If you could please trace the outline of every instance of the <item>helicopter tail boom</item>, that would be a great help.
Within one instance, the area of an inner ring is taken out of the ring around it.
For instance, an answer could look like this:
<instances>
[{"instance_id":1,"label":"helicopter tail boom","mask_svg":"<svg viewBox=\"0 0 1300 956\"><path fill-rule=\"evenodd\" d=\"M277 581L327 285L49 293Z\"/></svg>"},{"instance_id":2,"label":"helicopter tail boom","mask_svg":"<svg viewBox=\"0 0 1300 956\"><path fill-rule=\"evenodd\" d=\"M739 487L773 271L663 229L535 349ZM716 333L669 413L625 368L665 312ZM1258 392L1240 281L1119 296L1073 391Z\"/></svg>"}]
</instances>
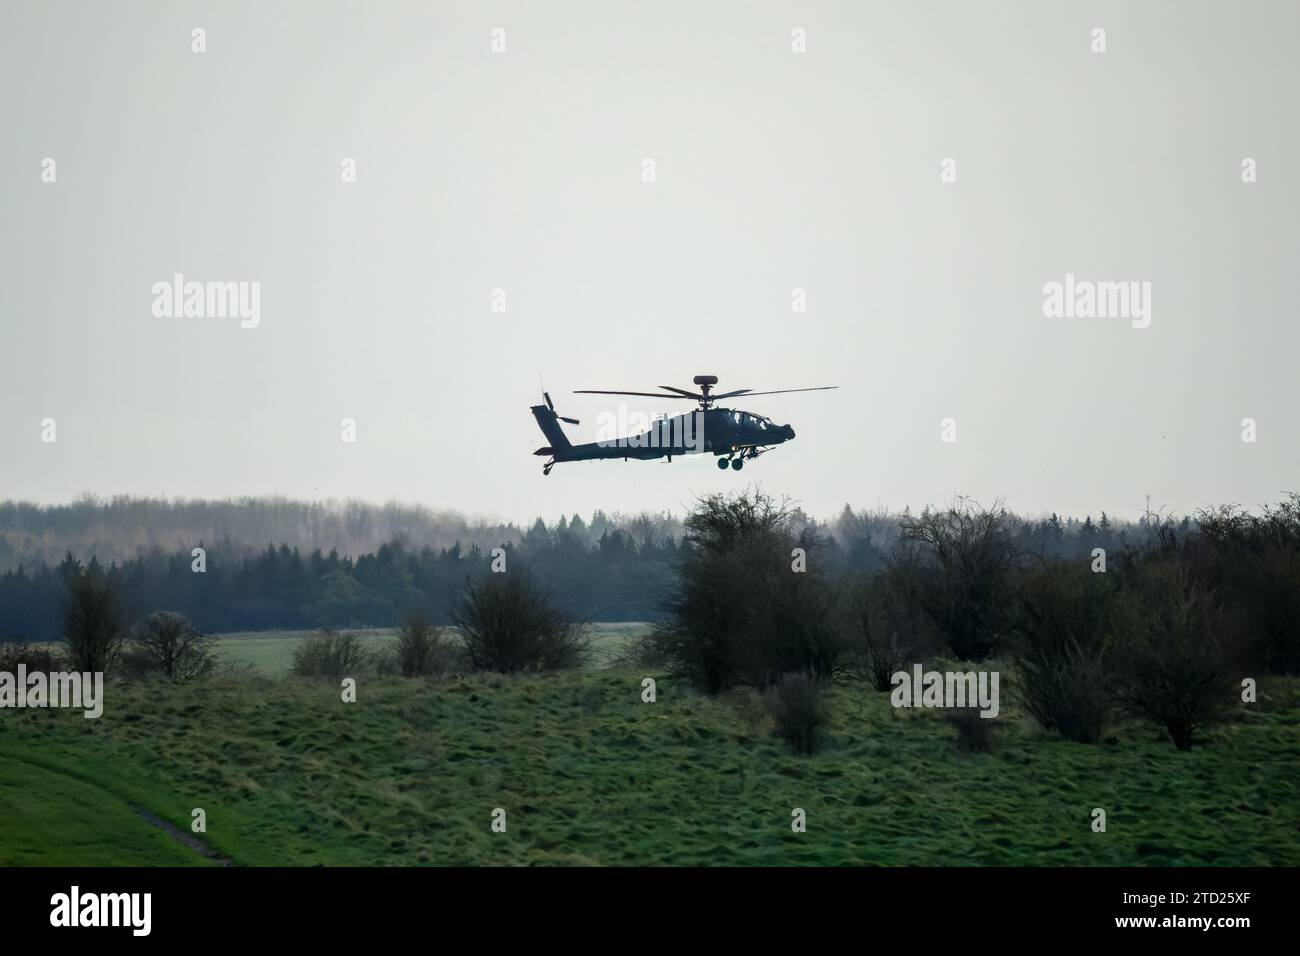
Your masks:
<instances>
[{"instance_id":1,"label":"helicopter tail boom","mask_svg":"<svg viewBox=\"0 0 1300 956\"><path fill-rule=\"evenodd\" d=\"M548 403L532 406L531 410L541 430L549 442L549 447L540 448L535 454L548 454L560 457L573 447L559 423L560 417Z\"/></svg>"}]
</instances>

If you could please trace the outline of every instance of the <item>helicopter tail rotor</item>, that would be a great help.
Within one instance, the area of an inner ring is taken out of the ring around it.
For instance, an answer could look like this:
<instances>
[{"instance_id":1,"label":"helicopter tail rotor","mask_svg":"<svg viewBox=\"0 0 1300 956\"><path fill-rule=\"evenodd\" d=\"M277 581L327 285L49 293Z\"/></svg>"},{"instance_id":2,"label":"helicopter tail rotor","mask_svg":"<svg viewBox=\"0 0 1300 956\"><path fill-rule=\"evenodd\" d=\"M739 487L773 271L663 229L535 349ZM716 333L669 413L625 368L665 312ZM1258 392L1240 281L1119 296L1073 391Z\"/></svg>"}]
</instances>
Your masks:
<instances>
[{"instance_id":1,"label":"helicopter tail rotor","mask_svg":"<svg viewBox=\"0 0 1300 956\"><path fill-rule=\"evenodd\" d=\"M581 424L579 420L563 416L556 414L555 417L559 420L576 426ZM547 408L554 413L554 406L548 392L543 391L543 395Z\"/></svg>"}]
</instances>

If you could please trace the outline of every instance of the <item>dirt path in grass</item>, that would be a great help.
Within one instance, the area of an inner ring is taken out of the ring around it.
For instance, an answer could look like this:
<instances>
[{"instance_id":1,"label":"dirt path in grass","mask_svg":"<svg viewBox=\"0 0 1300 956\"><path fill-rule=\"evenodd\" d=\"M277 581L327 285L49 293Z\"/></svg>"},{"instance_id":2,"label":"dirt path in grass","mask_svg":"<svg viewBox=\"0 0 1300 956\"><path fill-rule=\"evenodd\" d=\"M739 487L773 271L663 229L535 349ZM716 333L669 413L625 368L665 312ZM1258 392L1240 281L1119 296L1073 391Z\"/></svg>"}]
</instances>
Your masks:
<instances>
[{"instance_id":1,"label":"dirt path in grass","mask_svg":"<svg viewBox=\"0 0 1300 956\"><path fill-rule=\"evenodd\" d=\"M206 858L213 860L222 866L232 866L232 861L228 858L221 856L196 836L186 832L139 805L130 805L131 809L151 825L161 830L174 840L186 846L196 853Z\"/></svg>"},{"instance_id":2,"label":"dirt path in grass","mask_svg":"<svg viewBox=\"0 0 1300 956\"><path fill-rule=\"evenodd\" d=\"M231 866L234 861L220 855L197 837L184 831L138 804L134 804L99 781L87 775L76 772L54 761L35 758L31 755L13 753L6 750L5 759L27 764L53 774L63 775L83 785L98 789L124 804L146 822L162 831L172 839L198 854L223 866Z\"/></svg>"}]
</instances>

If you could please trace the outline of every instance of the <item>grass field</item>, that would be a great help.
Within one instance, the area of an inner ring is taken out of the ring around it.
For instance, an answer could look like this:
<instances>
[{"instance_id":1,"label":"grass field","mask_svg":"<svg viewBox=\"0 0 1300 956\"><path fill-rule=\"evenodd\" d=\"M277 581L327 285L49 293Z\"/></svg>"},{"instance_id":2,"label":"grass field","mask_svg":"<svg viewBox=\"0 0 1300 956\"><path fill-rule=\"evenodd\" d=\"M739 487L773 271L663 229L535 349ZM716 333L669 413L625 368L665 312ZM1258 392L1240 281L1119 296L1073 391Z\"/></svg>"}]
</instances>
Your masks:
<instances>
[{"instance_id":1,"label":"grass field","mask_svg":"<svg viewBox=\"0 0 1300 956\"><path fill-rule=\"evenodd\" d=\"M295 643L314 632L308 630L298 631L273 631L241 632L213 635L216 639L215 653L220 660L252 665L261 676L275 677L287 675L292 667L292 654ZM373 652L381 652L394 639L396 632L391 629L358 629L353 632L360 636L366 649Z\"/></svg>"},{"instance_id":2,"label":"grass field","mask_svg":"<svg viewBox=\"0 0 1300 956\"><path fill-rule=\"evenodd\" d=\"M0 750L0 865L113 866L135 861L163 865L195 865L203 862L201 857L154 826L150 825L119 789L107 789L80 777L78 767L69 767L57 760L49 762L29 746ZM152 801L152 794L142 796Z\"/></svg>"},{"instance_id":3,"label":"grass field","mask_svg":"<svg viewBox=\"0 0 1300 956\"><path fill-rule=\"evenodd\" d=\"M1089 747L1048 738L1004 703L998 748L988 755L960 752L950 727L932 712L892 710L886 696L859 685L836 685L830 693L832 720L825 748L811 759L790 756L743 694L707 699L659 675L658 702L641 702L642 673L609 666L547 677L452 677L438 681L363 678L355 705L342 703L336 684L282 677L284 650L264 635L225 638L223 651L242 645L268 676L175 686L154 682L111 685L100 721L69 711L11 710L0 713L0 864L205 864L210 862L145 820L144 809L188 832L191 808L207 811L206 844L238 865L385 864L781 864L1300 865L1300 682L1267 682L1264 700L1190 753L1179 753L1150 726L1126 725L1107 743ZM497 806L507 810L507 833L492 833L491 814ZM611 652L634 631L620 626L603 638ZM1107 810L1107 833L1091 832L1092 808ZM791 810L807 811L807 833L791 832Z\"/></svg>"},{"instance_id":4,"label":"grass field","mask_svg":"<svg viewBox=\"0 0 1300 956\"><path fill-rule=\"evenodd\" d=\"M223 660L250 664L263 676L275 677L288 674L292 664L292 653L295 642L311 634L309 630L297 631L270 631L229 633L216 635L216 653ZM609 666L630 640L645 630L647 625L638 623L599 623L590 626L591 652L590 666L598 668ZM358 634L369 651L381 653L390 648L396 636L395 629L358 629L353 632Z\"/></svg>"}]
</instances>

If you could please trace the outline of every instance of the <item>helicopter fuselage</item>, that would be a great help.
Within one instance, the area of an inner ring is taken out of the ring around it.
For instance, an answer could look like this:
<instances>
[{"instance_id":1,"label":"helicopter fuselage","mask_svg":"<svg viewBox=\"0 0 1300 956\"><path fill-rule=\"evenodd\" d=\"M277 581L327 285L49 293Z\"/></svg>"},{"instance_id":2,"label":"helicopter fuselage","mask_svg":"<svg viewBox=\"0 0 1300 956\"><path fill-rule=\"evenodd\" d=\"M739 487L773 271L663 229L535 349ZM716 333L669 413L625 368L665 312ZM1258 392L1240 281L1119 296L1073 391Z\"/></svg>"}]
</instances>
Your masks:
<instances>
[{"instance_id":1,"label":"helicopter fuselage","mask_svg":"<svg viewBox=\"0 0 1300 956\"><path fill-rule=\"evenodd\" d=\"M532 413L550 444L536 450L535 455L551 456L543 466L543 474L549 474L555 463L607 459L641 460L668 459L681 455L712 454L719 457L718 466L739 471L746 462L796 437L791 425L778 425L764 415L714 405L721 399L831 390L834 386L757 391L747 388L714 393L717 375L694 375L695 390L661 384L662 393L613 389L579 389L574 394L622 395L699 402L697 409L685 414L659 417L646 429L623 435L604 434L596 441L574 446L559 425L561 421L578 426L579 420L558 415L548 392L543 392L544 404L531 406Z\"/></svg>"},{"instance_id":2,"label":"helicopter fuselage","mask_svg":"<svg viewBox=\"0 0 1300 956\"><path fill-rule=\"evenodd\" d=\"M556 420L556 414L544 404L530 407L533 415L552 444L537 450L534 454L551 456L556 463L587 460L618 459L648 460L694 454L757 457L757 449L771 447L793 439L795 435L792 426L775 424L767 417L736 409L709 408L657 419L647 430L577 445L569 444Z\"/></svg>"}]
</instances>

